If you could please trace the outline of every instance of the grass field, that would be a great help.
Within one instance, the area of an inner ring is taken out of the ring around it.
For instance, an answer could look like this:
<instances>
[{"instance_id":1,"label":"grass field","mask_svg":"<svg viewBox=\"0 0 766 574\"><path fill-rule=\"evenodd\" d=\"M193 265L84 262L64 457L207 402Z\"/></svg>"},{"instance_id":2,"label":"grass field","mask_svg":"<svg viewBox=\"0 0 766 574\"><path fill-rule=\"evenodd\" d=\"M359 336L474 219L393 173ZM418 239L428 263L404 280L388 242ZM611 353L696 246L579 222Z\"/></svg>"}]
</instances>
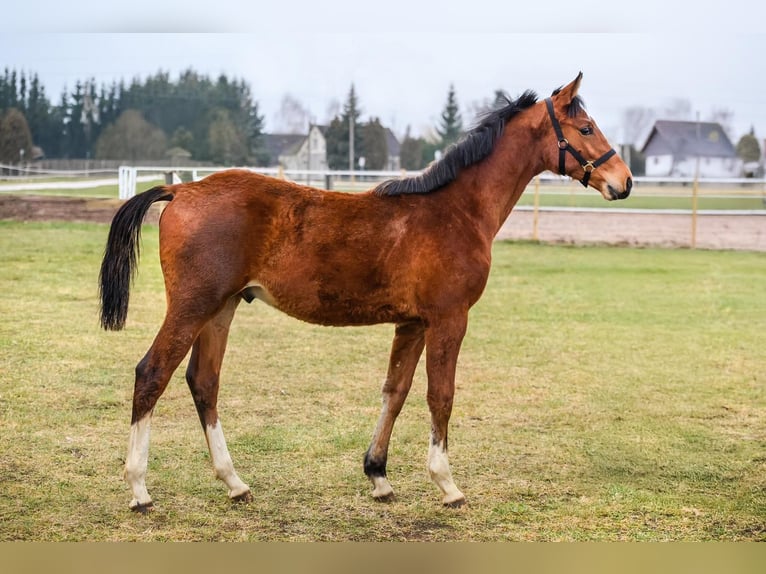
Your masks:
<instances>
[{"instance_id":1,"label":"grass field","mask_svg":"<svg viewBox=\"0 0 766 574\"><path fill-rule=\"evenodd\" d=\"M155 411L147 484L158 509L146 517L128 512L130 493L120 477L129 429L133 368L152 340L163 314L164 300L155 227L145 227L143 252L126 330L114 334L98 330L96 280L107 229L106 225L0 223L0 540L492 540L687 540L766 541L766 255L744 252L560 247L521 243L496 243L493 270L485 295L473 310L458 369L458 388L451 426L450 451L455 481L468 498L467 508L446 510L425 469L429 425L423 364L393 435L388 472L398 498L391 504L374 503L360 465L378 414L393 327L330 329L301 324L259 303L242 306L235 320L221 386L220 410L235 465L256 496L250 505L231 505L222 484L213 478L205 441L180 368Z\"/></svg>"}]
</instances>

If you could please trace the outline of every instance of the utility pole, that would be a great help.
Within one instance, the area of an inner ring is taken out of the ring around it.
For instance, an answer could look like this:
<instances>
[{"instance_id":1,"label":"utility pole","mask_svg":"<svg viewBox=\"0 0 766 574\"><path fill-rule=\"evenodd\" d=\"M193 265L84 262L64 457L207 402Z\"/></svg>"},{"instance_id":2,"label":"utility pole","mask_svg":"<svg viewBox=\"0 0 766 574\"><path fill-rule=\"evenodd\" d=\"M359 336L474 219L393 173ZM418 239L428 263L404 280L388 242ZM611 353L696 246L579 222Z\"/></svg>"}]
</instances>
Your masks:
<instances>
[{"instance_id":1,"label":"utility pole","mask_svg":"<svg viewBox=\"0 0 766 574\"><path fill-rule=\"evenodd\" d=\"M354 169L354 120L353 114L349 113L349 171Z\"/></svg>"},{"instance_id":2,"label":"utility pole","mask_svg":"<svg viewBox=\"0 0 766 574\"><path fill-rule=\"evenodd\" d=\"M353 109L349 113L349 170L352 171L351 177L351 181L354 182L355 178L353 173L354 167L354 118Z\"/></svg>"}]
</instances>

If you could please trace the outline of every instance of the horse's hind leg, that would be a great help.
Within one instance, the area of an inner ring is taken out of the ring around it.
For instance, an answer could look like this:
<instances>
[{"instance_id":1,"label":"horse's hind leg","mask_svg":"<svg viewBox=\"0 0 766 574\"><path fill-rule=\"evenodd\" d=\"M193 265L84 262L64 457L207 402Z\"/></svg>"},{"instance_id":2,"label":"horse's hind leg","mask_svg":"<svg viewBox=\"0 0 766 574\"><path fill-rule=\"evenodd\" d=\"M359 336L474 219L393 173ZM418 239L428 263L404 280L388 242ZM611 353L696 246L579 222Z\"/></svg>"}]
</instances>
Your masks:
<instances>
[{"instance_id":1,"label":"horse's hind leg","mask_svg":"<svg viewBox=\"0 0 766 574\"><path fill-rule=\"evenodd\" d=\"M132 491L133 497L129 507L135 511L144 512L152 507L152 501L146 489L145 480L148 458L151 415L157 401L164 391L172 375L188 351L199 330L208 317L200 316L195 320L188 320L189 314L172 313L169 311L162 326L149 350L136 367L136 375L133 399L131 427L124 476Z\"/></svg>"},{"instance_id":2,"label":"horse's hind leg","mask_svg":"<svg viewBox=\"0 0 766 574\"><path fill-rule=\"evenodd\" d=\"M229 497L234 500L247 501L253 500L249 487L239 477L235 471L226 443L217 411L217 399L221 366L227 343L229 328L240 299L237 295L230 299L222 310L204 326L193 345L191 358L186 373L186 379L193 397L206 438L216 476L226 484L229 490Z\"/></svg>"},{"instance_id":3,"label":"horse's hind leg","mask_svg":"<svg viewBox=\"0 0 766 574\"><path fill-rule=\"evenodd\" d=\"M373 484L373 497L377 500L389 500L393 495L393 490L386 476L387 453L392 430L396 419L401 410L410 389L415 370L424 347L424 327L421 322L397 325L392 347L387 377L382 390L383 396L383 407L371 443L364 460L364 471Z\"/></svg>"}]
</instances>

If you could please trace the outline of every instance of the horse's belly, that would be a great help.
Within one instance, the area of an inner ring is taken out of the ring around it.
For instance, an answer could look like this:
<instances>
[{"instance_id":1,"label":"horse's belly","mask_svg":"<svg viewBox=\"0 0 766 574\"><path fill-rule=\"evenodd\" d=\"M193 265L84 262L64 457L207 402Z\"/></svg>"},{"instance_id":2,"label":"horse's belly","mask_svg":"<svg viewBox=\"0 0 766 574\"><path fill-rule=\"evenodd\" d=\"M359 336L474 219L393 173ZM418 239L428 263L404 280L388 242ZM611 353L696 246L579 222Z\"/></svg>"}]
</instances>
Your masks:
<instances>
[{"instance_id":1,"label":"horse's belly","mask_svg":"<svg viewBox=\"0 0 766 574\"><path fill-rule=\"evenodd\" d=\"M314 296L290 294L278 288L273 292L260 283L251 282L241 292L242 297L249 303L257 299L289 315L306 322L324 325L338 326L367 325L383 323L396 323L409 321L416 317L406 306L393 304L384 297L370 297L345 293L339 294L319 293Z\"/></svg>"}]
</instances>

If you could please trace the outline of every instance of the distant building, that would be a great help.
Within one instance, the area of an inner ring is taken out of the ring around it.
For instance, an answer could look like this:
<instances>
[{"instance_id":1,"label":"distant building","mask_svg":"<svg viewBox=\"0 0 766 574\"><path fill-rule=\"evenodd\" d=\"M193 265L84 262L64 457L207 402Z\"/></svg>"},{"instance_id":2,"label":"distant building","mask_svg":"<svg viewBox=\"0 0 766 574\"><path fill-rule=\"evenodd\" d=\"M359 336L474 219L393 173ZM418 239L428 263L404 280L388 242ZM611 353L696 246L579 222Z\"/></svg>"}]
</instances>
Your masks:
<instances>
[{"instance_id":1,"label":"distant building","mask_svg":"<svg viewBox=\"0 0 766 574\"><path fill-rule=\"evenodd\" d=\"M326 141L323 126L311 125L308 136L301 134L266 134L262 136L263 145L270 155L269 167L281 166L287 170L328 170L327 162Z\"/></svg>"},{"instance_id":2,"label":"distant building","mask_svg":"<svg viewBox=\"0 0 766 574\"><path fill-rule=\"evenodd\" d=\"M386 164L383 168L383 170L394 171L399 171L401 168L401 162L400 155L401 147L400 143L390 128L385 128L388 153Z\"/></svg>"},{"instance_id":3,"label":"distant building","mask_svg":"<svg viewBox=\"0 0 766 574\"><path fill-rule=\"evenodd\" d=\"M311 125L308 136L301 134L262 134L263 146L270 156L268 167L275 167L280 165L287 170L328 170L326 139L324 135L327 127L318 125ZM397 171L401 169L400 152L401 147L397 138L389 128L385 128L388 157L383 170Z\"/></svg>"},{"instance_id":4,"label":"distant building","mask_svg":"<svg viewBox=\"0 0 766 574\"><path fill-rule=\"evenodd\" d=\"M719 123L710 122L676 121L659 120L655 123L641 149L646 159L646 175L658 177L668 176L679 177L694 177L697 166L697 162L699 157L699 177L739 177L742 172L742 163L737 154L735 148Z\"/></svg>"}]
</instances>

